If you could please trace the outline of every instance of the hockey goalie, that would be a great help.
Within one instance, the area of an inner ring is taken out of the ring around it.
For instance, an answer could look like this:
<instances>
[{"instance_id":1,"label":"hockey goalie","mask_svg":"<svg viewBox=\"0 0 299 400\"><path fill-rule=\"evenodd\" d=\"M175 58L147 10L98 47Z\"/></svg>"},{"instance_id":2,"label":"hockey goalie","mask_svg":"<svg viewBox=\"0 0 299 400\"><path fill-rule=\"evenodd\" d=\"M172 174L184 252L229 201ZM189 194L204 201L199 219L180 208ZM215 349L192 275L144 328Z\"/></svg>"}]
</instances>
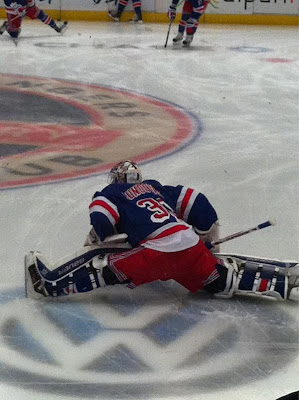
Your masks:
<instances>
[{"instance_id":1,"label":"hockey goalie","mask_svg":"<svg viewBox=\"0 0 299 400\"><path fill-rule=\"evenodd\" d=\"M54 265L50 265L44 256L38 252L30 252L25 258L25 283L27 296L32 298L57 297L93 291L109 285L125 285L131 289L144 284L159 280L166 281L172 279L193 293L204 290L219 298L229 298L236 294L260 296L282 300L291 298L299 284L299 267L297 262L288 262L237 255L219 253L219 234L217 213L205 195L182 185L175 186L163 185L155 180L142 180L141 171L137 164L131 161L123 161L113 167L110 172L107 186L101 191L95 193L89 208L92 228L82 249L60 260ZM263 223L260 229L269 225Z\"/></svg>"}]
</instances>

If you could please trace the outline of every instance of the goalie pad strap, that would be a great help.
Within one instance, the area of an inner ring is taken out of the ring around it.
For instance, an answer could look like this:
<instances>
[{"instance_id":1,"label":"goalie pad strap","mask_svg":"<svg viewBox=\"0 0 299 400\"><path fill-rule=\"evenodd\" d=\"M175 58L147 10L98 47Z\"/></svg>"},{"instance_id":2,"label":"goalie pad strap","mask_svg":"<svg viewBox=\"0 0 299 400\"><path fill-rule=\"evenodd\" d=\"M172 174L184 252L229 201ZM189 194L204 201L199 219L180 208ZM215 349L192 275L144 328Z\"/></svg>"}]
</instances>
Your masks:
<instances>
[{"instance_id":1,"label":"goalie pad strap","mask_svg":"<svg viewBox=\"0 0 299 400\"><path fill-rule=\"evenodd\" d=\"M270 267L268 264L265 269L263 263L258 263L254 264L251 260L248 266L244 260L238 264L233 257L220 257L219 261L221 264L216 267L226 270L227 277L225 284L220 292L215 294L216 297L224 298L228 298L235 294L242 294L260 295L272 297L280 299L287 299L288 280L288 276L280 273L279 267ZM222 285L224 282L222 278Z\"/></svg>"},{"instance_id":2,"label":"goalie pad strap","mask_svg":"<svg viewBox=\"0 0 299 400\"><path fill-rule=\"evenodd\" d=\"M249 291L255 294L259 295L261 294L269 296L277 297L278 294L282 299L286 299L287 277L285 276L278 276L278 268L273 268L272 270L266 269L268 270L264 271L262 266L258 265L255 272L252 268L247 269L245 265L239 284L235 289L236 293L244 291Z\"/></svg>"}]
</instances>

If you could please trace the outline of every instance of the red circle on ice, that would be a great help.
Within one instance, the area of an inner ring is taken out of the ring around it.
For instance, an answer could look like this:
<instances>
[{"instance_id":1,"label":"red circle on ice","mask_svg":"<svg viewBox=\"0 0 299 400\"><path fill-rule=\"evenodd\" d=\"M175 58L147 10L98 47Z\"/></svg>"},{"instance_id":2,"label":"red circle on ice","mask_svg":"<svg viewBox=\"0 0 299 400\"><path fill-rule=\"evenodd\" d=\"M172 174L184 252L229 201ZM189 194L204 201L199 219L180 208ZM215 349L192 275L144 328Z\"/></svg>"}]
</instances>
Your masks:
<instances>
[{"instance_id":1,"label":"red circle on ice","mask_svg":"<svg viewBox=\"0 0 299 400\"><path fill-rule=\"evenodd\" d=\"M61 80L9 75L0 75L0 99L1 103L0 118L0 188L18 187L72 179L98 174L107 171L117 162L123 159L132 159L137 162L152 160L177 151L197 137L201 129L200 121L181 107L166 101L128 90Z\"/></svg>"}]
</instances>

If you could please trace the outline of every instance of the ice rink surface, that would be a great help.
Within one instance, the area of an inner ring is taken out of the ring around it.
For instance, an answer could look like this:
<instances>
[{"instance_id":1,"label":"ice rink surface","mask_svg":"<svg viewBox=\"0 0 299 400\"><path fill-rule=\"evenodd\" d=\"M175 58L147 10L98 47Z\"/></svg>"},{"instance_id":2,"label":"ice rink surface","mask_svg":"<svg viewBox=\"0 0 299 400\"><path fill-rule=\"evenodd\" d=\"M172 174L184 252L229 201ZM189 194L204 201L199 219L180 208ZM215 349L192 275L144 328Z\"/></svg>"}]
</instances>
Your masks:
<instances>
[{"instance_id":1,"label":"ice rink surface","mask_svg":"<svg viewBox=\"0 0 299 400\"><path fill-rule=\"evenodd\" d=\"M49 302L24 299L23 255L34 249L41 251L53 262L81 247L89 228L88 205L94 192L106 184L106 170L76 179L22 187L9 187L0 191L0 222L0 399L7 400L109 399L114 400L161 399L174 400L272 400L299 389L298 350L298 302L279 302L240 297L225 301L213 299L207 294L192 295L173 282L152 284L133 290L112 287L86 296ZM55 79L120 89L166 102L184 113L192 122L190 137L174 150L145 159L141 162L144 178L155 178L166 184L184 184L206 194L218 212L222 237L273 218L277 225L222 245L222 251L298 261L298 33L297 28L228 26L200 26L191 49L173 48L171 42L176 27L172 29L168 47L164 49L167 26L147 24L135 26L124 23L72 23L64 36L59 36L48 27L25 20L19 45L15 47L6 34L0 37L0 84L11 75ZM5 108L17 121L20 114L39 119L46 109L34 111L19 98ZM1 169L6 171L14 160L6 157L7 145L18 133L18 125L6 136L0 132ZM136 144L158 140L147 126L134 137ZM134 145L121 147L121 158L133 157ZM163 126L163 119L159 116L152 126ZM167 126L157 136L166 134ZM10 118L0 113L3 120Z\"/></svg>"}]
</instances>

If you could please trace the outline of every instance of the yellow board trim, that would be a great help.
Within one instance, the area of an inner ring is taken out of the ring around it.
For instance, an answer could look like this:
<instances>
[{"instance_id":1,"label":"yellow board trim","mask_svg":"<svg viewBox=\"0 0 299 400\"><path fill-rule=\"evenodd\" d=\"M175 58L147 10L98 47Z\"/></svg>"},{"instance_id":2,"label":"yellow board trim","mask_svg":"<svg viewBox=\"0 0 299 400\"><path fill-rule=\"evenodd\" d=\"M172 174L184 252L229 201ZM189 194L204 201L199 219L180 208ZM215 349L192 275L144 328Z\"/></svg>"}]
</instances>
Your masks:
<instances>
[{"instance_id":1,"label":"yellow board trim","mask_svg":"<svg viewBox=\"0 0 299 400\"><path fill-rule=\"evenodd\" d=\"M216 24L231 24L254 25L271 25L294 26L298 26L299 17L295 15L269 15L263 14L256 15L214 14L204 14L199 23ZM111 21L108 16L106 11L94 11L72 10L65 10L60 12L59 10L45 10L48 15L57 20L97 21ZM157 23L169 23L166 13L143 12L143 18L144 22ZM125 22L132 18L134 14L133 12L124 12L122 16L121 21ZM4 9L0 9L0 18L4 19L6 16ZM175 22L176 24L179 20L179 15Z\"/></svg>"},{"instance_id":2,"label":"yellow board trim","mask_svg":"<svg viewBox=\"0 0 299 400\"><path fill-rule=\"evenodd\" d=\"M204 14L204 23L211 24L227 24L262 25L267 25L298 26L299 18L295 15L261 15L263 14L255 15L235 15L229 14L225 15L225 14L220 15L212 14Z\"/></svg>"}]
</instances>

